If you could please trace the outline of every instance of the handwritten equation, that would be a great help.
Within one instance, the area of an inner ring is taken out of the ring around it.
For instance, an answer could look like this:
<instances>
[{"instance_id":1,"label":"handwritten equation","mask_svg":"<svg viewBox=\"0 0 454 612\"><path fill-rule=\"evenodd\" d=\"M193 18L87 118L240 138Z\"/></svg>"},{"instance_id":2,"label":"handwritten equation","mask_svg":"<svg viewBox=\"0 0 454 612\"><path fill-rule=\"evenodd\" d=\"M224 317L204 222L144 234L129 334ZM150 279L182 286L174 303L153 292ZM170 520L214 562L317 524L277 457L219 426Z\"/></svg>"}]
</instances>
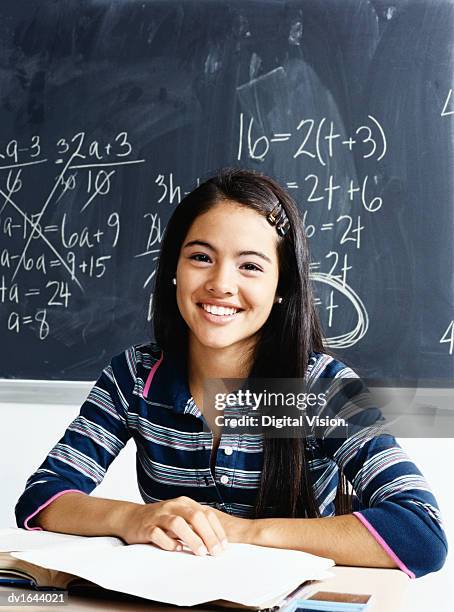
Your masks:
<instances>
[{"instance_id":1,"label":"handwritten equation","mask_svg":"<svg viewBox=\"0 0 454 612\"><path fill-rule=\"evenodd\" d=\"M329 162L339 151L343 147L351 152L356 147L361 146L367 149L362 155L363 159L372 158L379 162L385 157L387 150L387 139L383 128L377 119L371 115L368 115L369 124L358 126L352 135L347 138L342 137L334 122L324 117L317 122L312 118L303 118L296 124L295 132L275 132L269 135L255 135L256 122L253 116L246 120L244 113L240 113L239 124L239 139L237 160L241 161L245 153L250 159L264 161L271 150L279 143L289 143L291 147L290 154L293 159L305 156L317 160L321 167L326 167Z\"/></svg>"},{"instance_id":2,"label":"handwritten equation","mask_svg":"<svg viewBox=\"0 0 454 612\"><path fill-rule=\"evenodd\" d=\"M264 133L255 117L239 113L237 160L241 162L246 159L265 161L269 155L276 153L294 161L292 168L298 167L298 176L286 181L286 187L298 203L302 212L307 238L327 246L323 259L312 263L311 274L316 290L320 288L324 298L316 297L316 303L324 316L325 327L328 332L335 326L336 316L345 308L354 310L356 322L352 329L328 338L328 345L334 348L345 348L356 344L367 332L369 325L369 317L363 301L349 282L349 276L354 267L355 256L351 249L360 252L365 226L361 215L380 212L384 204L382 195L376 195L379 190L379 176L347 177L344 172L340 178L330 171L336 158L355 154L366 160L372 159L376 168L385 157L388 149L388 140L384 129L379 120L372 115L367 115L367 122L356 127L348 136L328 117L303 117L296 121L293 129ZM308 163L311 167L311 172L307 172ZM349 209L347 215L345 211L346 204ZM318 221L322 215L323 222Z\"/></svg>"},{"instance_id":3,"label":"handwritten equation","mask_svg":"<svg viewBox=\"0 0 454 612\"><path fill-rule=\"evenodd\" d=\"M88 209L110 194L120 169L143 163L147 160L135 158L134 150L126 132L119 132L106 142L90 139L85 132L79 132L69 137L62 137L44 147L40 135L35 135L25 142L11 140L0 148L0 196L3 201L0 207L0 305L9 309L6 324L8 331L19 334L29 327L40 340L45 340L51 332L51 312L56 308L69 311L74 296L85 293L86 279L100 279L109 272L109 265L119 242L122 224L119 211L101 212L95 224L89 223L75 230L71 226L76 216L82 219L87 215ZM56 175L44 200L34 213L24 212L30 208L29 202L24 206L23 197L30 197L30 191L24 196L25 187L34 177L30 175L35 166L54 166ZM64 208L69 201L70 207Z\"/></svg>"}]
</instances>

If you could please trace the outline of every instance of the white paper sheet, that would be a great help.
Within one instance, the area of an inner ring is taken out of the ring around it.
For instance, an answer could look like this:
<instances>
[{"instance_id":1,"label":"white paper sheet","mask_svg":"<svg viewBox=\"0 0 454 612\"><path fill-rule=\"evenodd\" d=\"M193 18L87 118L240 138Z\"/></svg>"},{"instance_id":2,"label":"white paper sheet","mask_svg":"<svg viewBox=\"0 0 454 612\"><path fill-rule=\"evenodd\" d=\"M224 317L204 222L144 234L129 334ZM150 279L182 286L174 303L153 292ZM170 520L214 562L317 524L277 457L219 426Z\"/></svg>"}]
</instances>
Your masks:
<instances>
[{"instance_id":1,"label":"white paper sheet","mask_svg":"<svg viewBox=\"0 0 454 612\"><path fill-rule=\"evenodd\" d=\"M284 592L291 592L306 580L319 579L326 576L326 570L334 564L331 560L296 551L261 547L243 544L229 544L226 550L218 556L199 557L186 550L179 552L169 552L150 545L91 547L88 553L79 545L74 545L38 549L14 554L18 558L49 568L67 572L89 580L105 588L175 605L188 606L219 599L223 599L249 606L264 606L268 600L279 596Z\"/></svg>"},{"instance_id":2,"label":"white paper sheet","mask_svg":"<svg viewBox=\"0 0 454 612\"><path fill-rule=\"evenodd\" d=\"M124 545L120 539L112 537L91 537L77 536L45 531L30 531L23 529L8 528L10 529L0 529L0 552L22 551L38 549L49 547L64 546L105 546Z\"/></svg>"}]
</instances>

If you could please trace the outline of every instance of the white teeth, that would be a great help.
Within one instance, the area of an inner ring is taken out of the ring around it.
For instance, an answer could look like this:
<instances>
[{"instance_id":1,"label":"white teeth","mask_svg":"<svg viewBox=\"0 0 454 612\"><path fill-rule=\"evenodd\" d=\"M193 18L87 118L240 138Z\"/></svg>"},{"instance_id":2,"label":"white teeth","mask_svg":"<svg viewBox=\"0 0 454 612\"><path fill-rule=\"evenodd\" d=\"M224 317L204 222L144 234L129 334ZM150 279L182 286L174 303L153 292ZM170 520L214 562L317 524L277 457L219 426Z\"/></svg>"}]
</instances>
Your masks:
<instances>
[{"instance_id":1,"label":"white teeth","mask_svg":"<svg viewBox=\"0 0 454 612\"><path fill-rule=\"evenodd\" d=\"M236 313L237 309L233 308L229 308L220 306L220 307L209 304L201 304L202 308L208 312L212 314L223 316L226 315L232 315Z\"/></svg>"}]
</instances>

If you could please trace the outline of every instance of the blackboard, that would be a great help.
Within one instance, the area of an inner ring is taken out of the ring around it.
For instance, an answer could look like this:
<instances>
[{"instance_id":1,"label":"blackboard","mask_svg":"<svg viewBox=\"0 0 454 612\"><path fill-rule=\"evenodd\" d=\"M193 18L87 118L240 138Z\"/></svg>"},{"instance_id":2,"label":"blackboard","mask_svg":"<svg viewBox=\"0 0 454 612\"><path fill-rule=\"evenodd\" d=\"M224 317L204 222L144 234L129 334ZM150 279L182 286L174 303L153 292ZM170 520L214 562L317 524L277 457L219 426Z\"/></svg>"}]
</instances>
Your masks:
<instances>
[{"instance_id":1,"label":"blackboard","mask_svg":"<svg viewBox=\"0 0 454 612\"><path fill-rule=\"evenodd\" d=\"M112 356L133 343L152 337L149 319L157 257L165 224L180 198L219 167L234 165L258 169L280 180L296 200L304 218L313 257L312 273L323 324L332 350L366 376L383 378L403 387L411 380L449 384L454 372L453 169L454 84L453 79L454 5L446 0L335 0L261 1L45 0L38 2L3 0L0 6L0 374L5 378L93 380Z\"/></svg>"}]
</instances>

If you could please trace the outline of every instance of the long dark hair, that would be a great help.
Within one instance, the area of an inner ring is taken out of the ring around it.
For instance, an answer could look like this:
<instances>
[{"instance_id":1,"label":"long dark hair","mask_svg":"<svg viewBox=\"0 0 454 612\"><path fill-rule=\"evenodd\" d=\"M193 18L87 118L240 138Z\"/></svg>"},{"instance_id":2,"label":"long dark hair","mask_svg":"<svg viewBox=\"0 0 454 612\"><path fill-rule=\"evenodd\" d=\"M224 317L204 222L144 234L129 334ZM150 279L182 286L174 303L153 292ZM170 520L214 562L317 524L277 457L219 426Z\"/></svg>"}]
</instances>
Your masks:
<instances>
[{"instance_id":1,"label":"long dark hair","mask_svg":"<svg viewBox=\"0 0 454 612\"><path fill-rule=\"evenodd\" d=\"M187 326L179 311L172 282L183 242L194 220L222 200L233 201L252 209L265 216L272 212L278 202L284 211L290 226L286 234L278 238L279 277L277 294L283 298L282 304L275 305L261 330L255 347L249 377L254 378L305 378L310 351L325 351L319 318L314 303L309 275L309 252L302 221L295 203L276 181L257 172L241 169L228 168L223 170L202 184L185 197L175 210L166 228L161 247L161 252L156 276L153 303L153 326L156 340L164 352L171 351L176 346L187 356L188 344ZM273 507L275 517L319 517L320 513L315 497L309 464L310 455L303 438L275 439L265 437L263 445L263 466L260 486L256 501L255 517L265 516L266 508ZM336 513L347 512L345 479L341 474L336 501Z\"/></svg>"}]
</instances>

